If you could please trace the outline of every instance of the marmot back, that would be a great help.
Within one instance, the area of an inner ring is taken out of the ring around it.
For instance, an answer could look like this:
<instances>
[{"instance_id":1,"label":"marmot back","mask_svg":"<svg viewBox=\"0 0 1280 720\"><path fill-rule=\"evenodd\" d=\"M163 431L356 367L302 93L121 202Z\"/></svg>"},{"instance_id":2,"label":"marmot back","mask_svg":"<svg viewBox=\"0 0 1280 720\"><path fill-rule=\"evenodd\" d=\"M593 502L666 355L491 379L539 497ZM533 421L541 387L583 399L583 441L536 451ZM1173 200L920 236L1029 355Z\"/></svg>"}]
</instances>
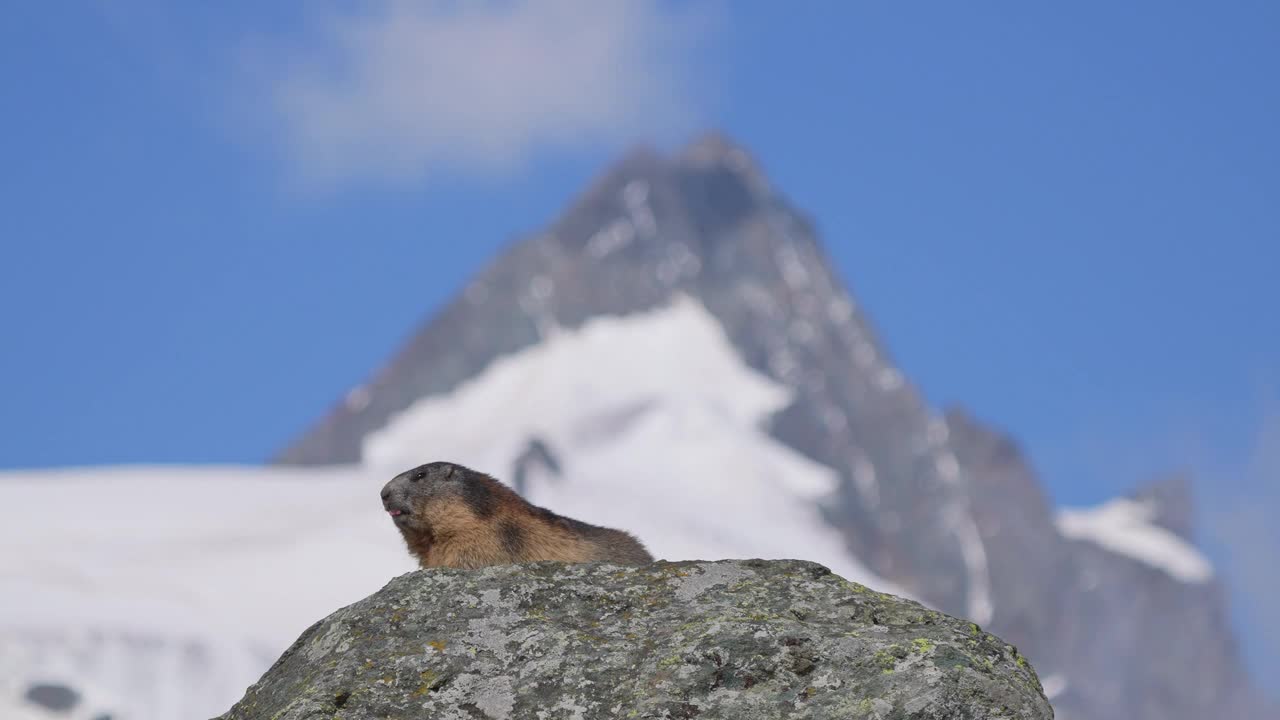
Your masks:
<instances>
[{"instance_id":1,"label":"marmot back","mask_svg":"<svg viewBox=\"0 0 1280 720\"><path fill-rule=\"evenodd\" d=\"M396 475L381 491L382 502L421 567L475 568L490 565L548 560L567 562L601 561L629 565L653 563L653 558L636 538L623 531L591 525L530 504L511 489L487 475L450 462L432 462Z\"/></svg>"}]
</instances>

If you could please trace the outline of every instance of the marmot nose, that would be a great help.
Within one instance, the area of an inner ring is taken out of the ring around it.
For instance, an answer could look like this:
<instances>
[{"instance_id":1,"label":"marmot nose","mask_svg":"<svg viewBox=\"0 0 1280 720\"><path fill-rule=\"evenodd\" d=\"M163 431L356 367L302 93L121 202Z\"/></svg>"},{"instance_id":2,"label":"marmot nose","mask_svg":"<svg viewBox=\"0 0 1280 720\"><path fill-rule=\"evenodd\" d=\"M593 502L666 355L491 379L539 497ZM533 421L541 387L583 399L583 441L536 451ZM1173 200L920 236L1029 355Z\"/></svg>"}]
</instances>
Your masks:
<instances>
[{"instance_id":1,"label":"marmot nose","mask_svg":"<svg viewBox=\"0 0 1280 720\"><path fill-rule=\"evenodd\" d=\"M389 500L390 494L389 489L383 488L380 494L381 499L384 503Z\"/></svg>"}]
</instances>

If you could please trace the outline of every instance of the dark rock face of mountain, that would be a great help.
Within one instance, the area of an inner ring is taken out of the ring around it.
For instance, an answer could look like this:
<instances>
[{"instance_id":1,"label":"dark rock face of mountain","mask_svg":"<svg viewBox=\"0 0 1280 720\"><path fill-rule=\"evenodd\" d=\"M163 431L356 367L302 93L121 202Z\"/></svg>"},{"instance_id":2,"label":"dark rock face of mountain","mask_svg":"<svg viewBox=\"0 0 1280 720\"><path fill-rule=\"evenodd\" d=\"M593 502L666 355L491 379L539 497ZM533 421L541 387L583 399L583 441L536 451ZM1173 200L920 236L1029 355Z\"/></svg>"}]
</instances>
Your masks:
<instances>
[{"instance_id":1,"label":"dark rock face of mountain","mask_svg":"<svg viewBox=\"0 0 1280 720\"><path fill-rule=\"evenodd\" d=\"M948 434L964 472L990 566L992 591L996 606L995 623L1027 644L1019 647L1033 657L1054 657L1065 640L1045 618L1060 618L1068 602L1061 590L1064 581L1076 573L1072 554L1056 531L1049 502L1020 449L1011 439L990 429L960 409L947 412Z\"/></svg>"},{"instance_id":2,"label":"dark rock face of mountain","mask_svg":"<svg viewBox=\"0 0 1280 720\"><path fill-rule=\"evenodd\" d=\"M1034 671L1011 645L962 621L841 579L822 566L804 561L735 561L660 563L640 568L550 563L493 567L474 572L443 569L422 570L399 577L373 596L340 610L310 628L222 719L340 717L355 720L392 717L577 718L851 718L1052 720L1053 714Z\"/></svg>"},{"instance_id":3,"label":"dark rock face of mountain","mask_svg":"<svg viewBox=\"0 0 1280 720\"><path fill-rule=\"evenodd\" d=\"M1250 686L1225 615L1226 599L1218 583L1187 583L1143 562L1110 552L1090 542L1065 540L1055 529L1047 501L1030 466L1010 438L985 426L958 409L948 413L948 422L978 515L991 562L996 611L992 627L1016 642L1029 657L1041 660L1060 718L1118 718L1275 717L1258 711L1262 704ZM1141 488L1131 498L1153 505L1153 523L1189 540L1193 537L1189 485L1184 478L1173 478Z\"/></svg>"},{"instance_id":4,"label":"dark rock face of mountain","mask_svg":"<svg viewBox=\"0 0 1280 720\"><path fill-rule=\"evenodd\" d=\"M751 156L719 135L709 135L672 158L637 149L608 171L547 230L510 247L421 329L390 363L276 458L283 464L326 464L358 461L362 439L421 397L449 392L499 358L539 342L552 328L573 328L598 315L623 315L662 306L679 293L697 298L719 320L745 363L793 389L794 402L771 420L773 437L840 473L842 489L828 518L864 565L942 610L988 626L1020 648L1041 670L1062 718L1196 718L1221 716L1227 698L1250 698L1215 582L1192 586L1089 544L1063 540L1034 473L1011 440L958 410L943 416L930 408L894 365L871 325L827 261L810 221L774 191ZM1183 537L1190 537L1190 501L1174 487L1156 488L1157 521ZM554 469L535 449L527 463Z\"/></svg>"},{"instance_id":5,"label":"dark rock face of mountain","mask_svg":"<svg viewBox=\"0 0 1280 720\"><path fill-rule=\"evenodd\" d=\"M1070 717L1095 718L1121 717L1114 709L1124 707L1125 717L1155 720L1159 718L1260 717L1257 701L1241 666L1225 612L1226 600L1216 583L1192 585L1174 579L1158 570L1112 554L1090 543L1070 543L1077 569L1072 578L1076 585L1061 588L1068 604L1059 620L1063 634L1057 651L1062 667L1069 668L1071 686L1054 703L1074 709Z\"/></svg>"}]
</instances>

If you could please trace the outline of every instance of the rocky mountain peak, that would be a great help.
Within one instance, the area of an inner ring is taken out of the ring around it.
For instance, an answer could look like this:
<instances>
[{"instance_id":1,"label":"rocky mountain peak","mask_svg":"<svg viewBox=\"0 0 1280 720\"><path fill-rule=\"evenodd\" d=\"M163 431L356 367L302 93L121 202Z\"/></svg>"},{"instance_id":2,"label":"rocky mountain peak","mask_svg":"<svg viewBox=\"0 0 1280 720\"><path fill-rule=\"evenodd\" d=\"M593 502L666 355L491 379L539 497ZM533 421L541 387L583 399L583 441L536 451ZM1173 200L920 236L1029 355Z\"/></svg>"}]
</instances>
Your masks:
<instances>
[{"instance_id":1,"label":"rocky mountain peak","mask_svg":"<svg viewBox=\"0 0 1280 720\"><path fill-rule=\"evenodd\" d=\"M721 131L713 130L703 134L692 141L678 155L678 162L687 168L704 171L727 169L737 175L759 192L766 193L769 189L767 178L762 168L752 153Z\"/></svg>"},{"instance_id":2,"label":"rocky mountain peak","mask_svg":"<svg viewBox=\"0 0 1280 720\"><path fill-rule=\"evenodd\" d=\"M767 177L753 157L721 132L709 132L668 156L647 145L636 145L602 173L548 229L564 252L585 255L586 260L598 260L622 251L622 257L634 260L652 259L657 253L687 253L703 262L717 253L732 252L741 223L776 204Z\"/></svg>"},{"instance_id":3,"label":"rocky mountain peak","mask_svg":"<svg viewBox=\"0 0 1280 720\"><path fill-rule=\"evenodd\" d=\"M1131 499L1146 504L1151 513L1150 522L1174 533L1186 540L1193 540L1195 507L1191 480L1188 475L1179 473L1157 479L1138 488L1129 495Z\"/></svg>"}]
</instances>

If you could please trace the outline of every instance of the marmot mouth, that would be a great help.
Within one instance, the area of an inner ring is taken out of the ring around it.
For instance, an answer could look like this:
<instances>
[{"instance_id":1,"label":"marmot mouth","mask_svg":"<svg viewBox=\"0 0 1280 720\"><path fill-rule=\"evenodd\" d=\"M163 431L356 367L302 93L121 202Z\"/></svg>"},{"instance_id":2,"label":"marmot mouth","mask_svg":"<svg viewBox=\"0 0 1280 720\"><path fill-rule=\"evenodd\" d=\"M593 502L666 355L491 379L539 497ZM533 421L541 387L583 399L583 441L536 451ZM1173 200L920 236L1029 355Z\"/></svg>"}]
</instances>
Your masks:
<instances>
[{"instance_id":1,"label":"marmot mouth","mask_svg":"<svg viewBox=\"0 0 1280 720\"><path fill-rule=\"evenodd\" d=\"M404 511L400 509L390 509L386 512L393 518L404 514Z\"/></svg>"}]
</instances>

